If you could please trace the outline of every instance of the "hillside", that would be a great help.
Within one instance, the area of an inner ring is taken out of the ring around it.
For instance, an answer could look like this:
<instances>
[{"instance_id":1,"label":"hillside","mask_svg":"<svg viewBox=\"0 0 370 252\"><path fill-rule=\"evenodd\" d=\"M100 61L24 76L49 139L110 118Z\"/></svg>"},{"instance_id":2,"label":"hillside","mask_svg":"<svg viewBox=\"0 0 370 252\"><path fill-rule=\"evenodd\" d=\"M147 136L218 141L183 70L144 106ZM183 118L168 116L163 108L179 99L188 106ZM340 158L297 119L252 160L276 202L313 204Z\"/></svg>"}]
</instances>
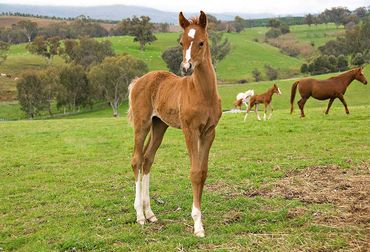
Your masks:
<instances>
[{"instance_id":1,"label":"hillside","mask_svg":"<svg viewBox=\"0 0 370 252\"><path fill-rule=\"evenodd\" d=\"M300 58L290 57L280 52L280 50L263 42L264 40L264 34L267 30L266 26L247 29L240 33L225 33L224 37L228 38L232 46L231 52L217 67L217 74L219 79L224 82L234 82L245 79L249 81L253 81L252 72L254 68L258 69L264 74L266 64L278 69L284 74L299 73L299 69L304 60ZM161 57L164 50L170 47L176 46L179 33L156 33L158 40L147 46L145 51L140 51L138 44L133 42L133 38L128 36L101 38L98 40L107 39L112 41L114 49L118 53L128 53L136 57L145 61L148 65L150 70L166 69L166 66ZM19 77L24 70L31 69L40 69L46 66L45 60L38 56L32 55L26 51L25 44L12 46L7 61L0 68L1 72L4 72L13 76L14 79L0 78L0 101L15 99L15 84L14 77ZM332 38L333 40L335 32L342 32L344 28L336 29L333 24L308 27L307 25L296 26L292 26L292 34L302 41L306 43L314 41L315 45L319 45ZM63 60L59 57L55 57L53 64L62 64Z\"/></svg>"},{"instance_id":2,"label":"hillside","mask_svg":"<svg viewBox=\"0 0 370 252\"><path fill-rule=\"evenodd\" d=\"M32 17L12 16L0 16L0 28L3 27L9 27L12 25L17 23L22 20L30 20L37 23L39 27L45 27L49 25L57 22L61 22L61 21L69 23L70 21L67 20L55 19L38 18ZM100 22L99 24L104 28L109 31L114 25L115 24Z\"/></svg>"}]
</instances>

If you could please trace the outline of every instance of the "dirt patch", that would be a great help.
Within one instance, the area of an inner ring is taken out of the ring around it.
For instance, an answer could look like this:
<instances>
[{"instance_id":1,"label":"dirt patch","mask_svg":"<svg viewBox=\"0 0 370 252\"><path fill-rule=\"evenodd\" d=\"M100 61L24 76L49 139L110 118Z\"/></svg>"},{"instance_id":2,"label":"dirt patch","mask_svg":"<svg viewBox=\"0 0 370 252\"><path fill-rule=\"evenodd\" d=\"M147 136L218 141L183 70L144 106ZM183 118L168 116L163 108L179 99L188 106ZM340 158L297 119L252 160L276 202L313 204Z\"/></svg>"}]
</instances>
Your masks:
<instances>
[{"instance_id":1,"label":"dirt patch","mask_svg":"<svg viewBox=\"0 0 370 252\"><path fill-rule=\"evenodd\" d=\"M246 196L251 197L257 196L280 197L287 199L297 199L304 203L310 204L313 203L319 204L326 203L334 204L335 208L334 212L329 215L318 213L315 216L317 221L328 223L340 223L365 224L370 222L370 168L369 164L365 163L355 169L345 169L334 166L311 167L301 170L296 170L288 172L285 177L271 184L265 185L257 190L250 190L244 193ZM293 217L296 213L292 213Z\"/></svg>"}]
</instances>

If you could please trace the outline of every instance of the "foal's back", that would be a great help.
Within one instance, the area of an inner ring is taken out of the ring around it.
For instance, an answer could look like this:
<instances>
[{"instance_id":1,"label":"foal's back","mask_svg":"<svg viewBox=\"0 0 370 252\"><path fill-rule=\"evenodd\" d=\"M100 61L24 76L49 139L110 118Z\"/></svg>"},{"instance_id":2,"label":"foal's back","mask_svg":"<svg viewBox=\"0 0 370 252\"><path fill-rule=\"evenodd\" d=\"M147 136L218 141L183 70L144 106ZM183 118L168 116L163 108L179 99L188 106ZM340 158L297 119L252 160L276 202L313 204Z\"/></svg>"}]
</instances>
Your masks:
<instances>
[{"instance_id":1,"label":"foal's back","mask_svg":"<svg viewBox=\"0 0 370 252\"><path fill-rule=\"evenodd\" d=\"M181 128L179 116L179 105L181 96L180 95L186 81L186 77L179 77L169 72L163 71L152 71L137 79L131 84L130 91L130 112L133 123L140 123L140 121L146 121L150 123L152 117L157 116L168 125L177 128Z\"/></svg>"}]
</instances>

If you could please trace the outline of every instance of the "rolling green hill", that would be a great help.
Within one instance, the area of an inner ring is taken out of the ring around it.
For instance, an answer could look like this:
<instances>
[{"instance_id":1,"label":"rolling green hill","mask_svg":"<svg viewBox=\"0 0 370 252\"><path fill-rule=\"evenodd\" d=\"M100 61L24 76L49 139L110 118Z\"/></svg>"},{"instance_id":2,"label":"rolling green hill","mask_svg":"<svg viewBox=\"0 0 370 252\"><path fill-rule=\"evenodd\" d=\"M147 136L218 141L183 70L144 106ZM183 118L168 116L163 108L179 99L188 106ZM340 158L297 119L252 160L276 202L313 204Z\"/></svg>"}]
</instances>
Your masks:
<instances>
[{"instance_id":1,"label":"rolling green hill","mask_svg":"<svg viewBox=\"0 0 370 252\"><path fill-rule=\"evenodd\" d=\"M252 81L252 73L253 69L257 68L264 74L265 71L264 66L267 64L275 68L279 69L282 73L297 74L301 65L304 60L300 58L289 57L280 52L280 50L263 42L264 38L264 34L268 29L265 27L254 27L246 30L240 33L225 33L225 37L231 42L232 49L230 54L222 61L217 65L217 75L220 80L228 82L234 82L244 79ZM179 33L156 33L158 40L147 46L145 51L140 51L138 44L133 42L133 38L128 36L114 37L103 38L112 41L114 49L118 53L128 53L136 57L145 61L148 65L150 70L166 69L166 66L161 57L164 50L170 47L176 46ZM0 78L0 101L14 100L16 95L16 83L13 77L19 77L26 69L41 69L47 66L45 60L38 56L32 55L26 51L25 44L11 46L7 61L0 66L0 71L12 75L12 79ZM328 24L308 27L307 25L291 26L292 34L299 39L308 43L314 42L316 47L333 38L339 33L343 32L343 28L336 29L335 24ZM63 59L55 56L53 64L58 65L63 64Z\"/></svg>"}]
</instances>

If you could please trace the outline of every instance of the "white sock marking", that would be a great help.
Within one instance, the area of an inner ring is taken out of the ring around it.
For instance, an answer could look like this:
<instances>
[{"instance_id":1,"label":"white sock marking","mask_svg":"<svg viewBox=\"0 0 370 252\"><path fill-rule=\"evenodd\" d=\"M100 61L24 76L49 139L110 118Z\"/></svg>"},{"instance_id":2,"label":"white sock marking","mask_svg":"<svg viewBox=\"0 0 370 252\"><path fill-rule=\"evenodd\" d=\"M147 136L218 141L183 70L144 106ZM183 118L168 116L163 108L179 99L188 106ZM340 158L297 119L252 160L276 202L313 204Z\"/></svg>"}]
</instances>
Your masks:
<instances>
[{"instance_id":1,"label":"white sock marking","mask_svg":"<svg viewBox=\"0 0 370 252\"><path fill-rule=\"evenodd\" d=\"M188 36L194 39L196 31L195 29L190 29L188 33Z\"/></svg>"},{"instance_id":2,"label":"white sock marking","mask_svg":"<svg viewBox=\"0 0 370 252\"><path fill-rule=\"evenodd\" d=\"M142 180L142 193L143 207L146 218L151 220L153 221L155 220L151 218L155 215L154 214L151 209L150 202L149 191L150 183L150 173L146 174L144 174Z\"/></svg>"},{"instance_id":3,"label":"white sock marking","mask_svg":"<svg viewBox=\"0 0 370 252\"><path fill-rule=\"evenodd\" d=\"M141 175L139 170L138 178L136 182L135 181L136 186L136 190L134 206L135 209L137 214L137 220L139 223L139 224L143 225L145 221L145 218L143 212L143 205L141 187Z\"/></svg>"},{"instance_id":4,"label":"white sock marking","mask_svg":"<svg viewBox=\"0 0 370 252\"><path fill-rule=\"evenodd\" d=\"M200 209L194 206L194 203L192 207L192 212L191 214L194 221L194 234L200 237L204 237L204 232L203 225L201 221L201 213Z\"/></svg>"}]
</instances>

